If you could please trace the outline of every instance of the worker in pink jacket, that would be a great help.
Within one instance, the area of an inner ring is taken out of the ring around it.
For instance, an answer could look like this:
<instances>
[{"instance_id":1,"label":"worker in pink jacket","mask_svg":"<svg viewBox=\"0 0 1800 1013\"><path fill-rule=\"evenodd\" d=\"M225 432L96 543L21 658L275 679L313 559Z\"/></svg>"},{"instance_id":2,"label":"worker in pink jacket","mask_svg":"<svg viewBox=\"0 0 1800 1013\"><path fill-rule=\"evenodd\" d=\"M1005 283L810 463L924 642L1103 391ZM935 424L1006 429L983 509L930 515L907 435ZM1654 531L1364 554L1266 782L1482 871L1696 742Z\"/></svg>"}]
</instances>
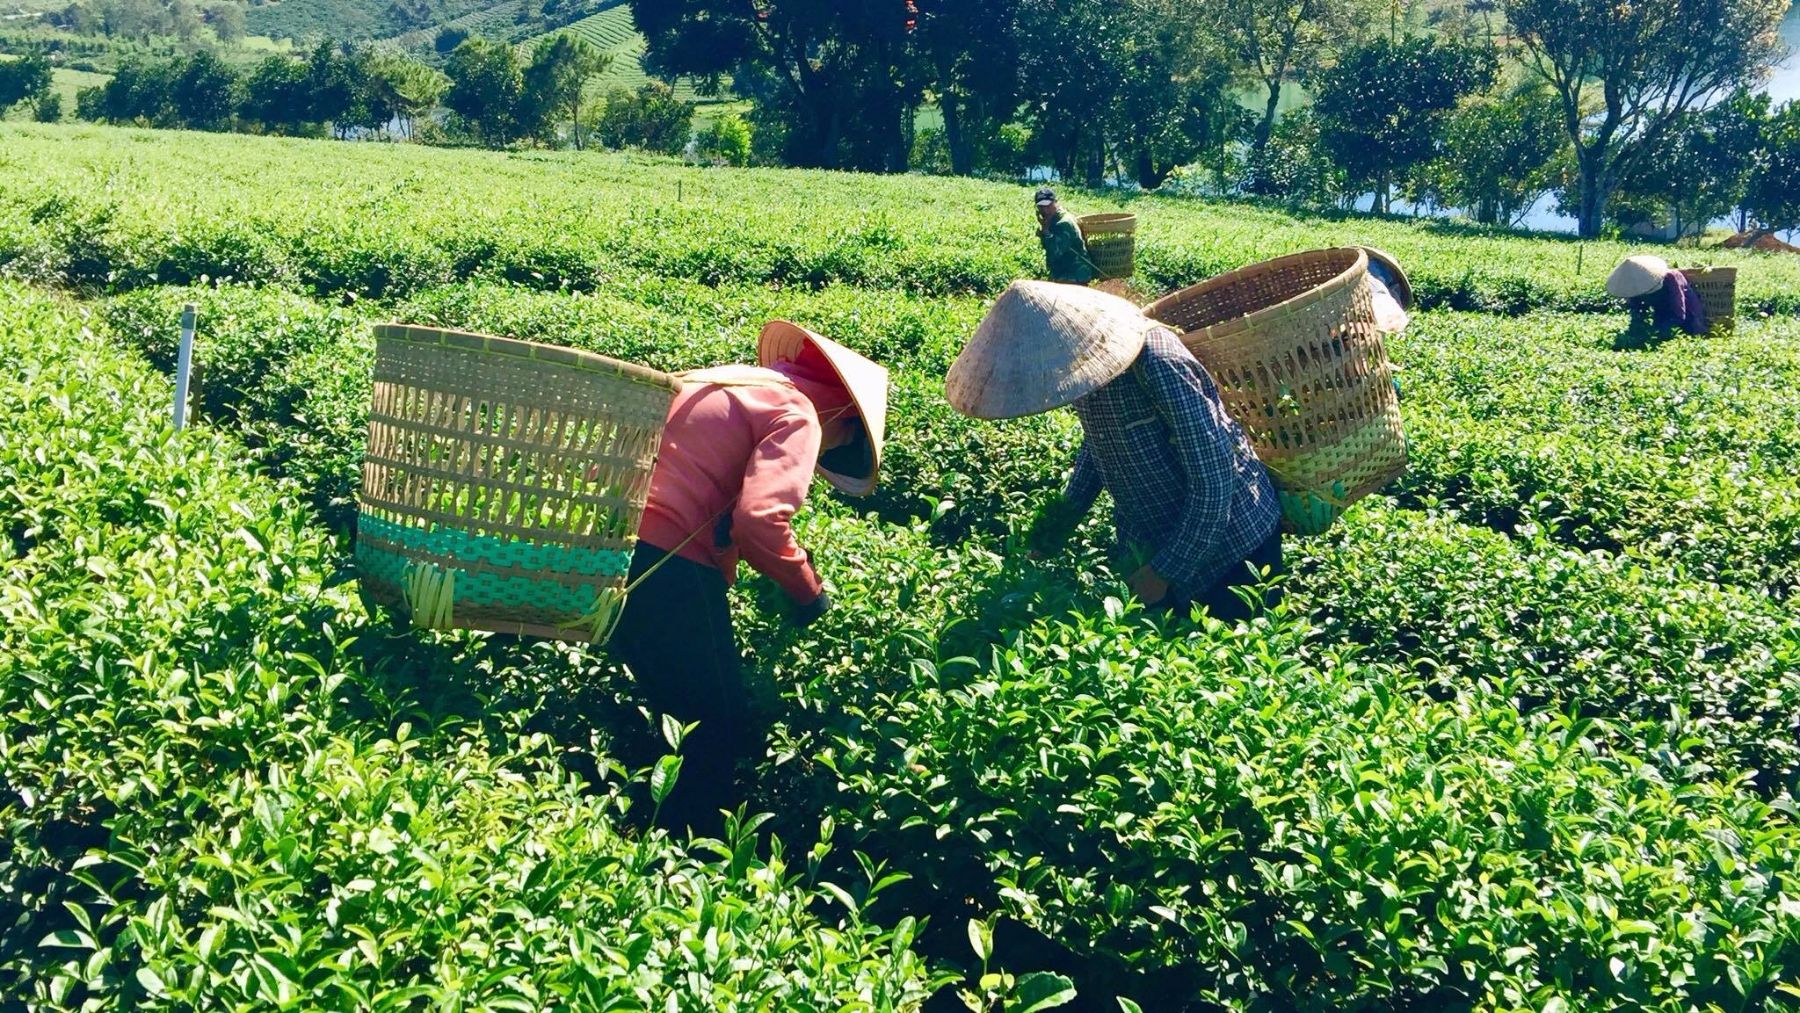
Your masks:
<instances>
[{"instance_id":1,"label":"worker in pink jacket","mask_svg":"<svg viewBox=\"0 0 1800 1013\"><path fill-rule=\"evenodd\" d=\"M793 602L795 621L809 625L829 608L830 600L810 556L797 542L790 522L805 500L815 471L841 491L862 496L875 488L885 427L887 370L837 343L785 321L774 321L760 335L757 366L731 365L683 374L662 438L629 578L634 583L612 642L656 712L700 725L683 743L677 786L661 807L658 822L669 828L713 832L730 800L735 762L755 747L726 594L740 559L775 582Z\"/></svg>"}]
</instances>

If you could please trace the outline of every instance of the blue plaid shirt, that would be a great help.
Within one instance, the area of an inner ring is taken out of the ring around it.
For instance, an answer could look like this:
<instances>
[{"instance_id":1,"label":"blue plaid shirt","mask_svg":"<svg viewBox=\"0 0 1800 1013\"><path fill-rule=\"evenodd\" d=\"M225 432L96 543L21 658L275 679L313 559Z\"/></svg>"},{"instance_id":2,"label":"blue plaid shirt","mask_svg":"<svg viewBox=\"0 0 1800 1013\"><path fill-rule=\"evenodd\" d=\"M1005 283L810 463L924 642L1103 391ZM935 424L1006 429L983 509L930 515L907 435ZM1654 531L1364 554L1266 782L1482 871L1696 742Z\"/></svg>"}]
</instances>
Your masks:
<instances>
[{"instance_id":1,"label":"blue plaid shirt","mask_svg":"<svg viewBox=\"0 0 1800 1013\"><path fill-rule=\"evenodd\" d=\"M1155 327L1131 369L1073 404L1085 435L1065 497L1084 515L1103 487L1113 495L1115 524L1122 549L1150 563L1180 597L1192 597L1225 577L1277 529L1281 509L1268 474L1238 423L1228 415L1214 380L1172 332Z\"/></svg>"}]
</instances>

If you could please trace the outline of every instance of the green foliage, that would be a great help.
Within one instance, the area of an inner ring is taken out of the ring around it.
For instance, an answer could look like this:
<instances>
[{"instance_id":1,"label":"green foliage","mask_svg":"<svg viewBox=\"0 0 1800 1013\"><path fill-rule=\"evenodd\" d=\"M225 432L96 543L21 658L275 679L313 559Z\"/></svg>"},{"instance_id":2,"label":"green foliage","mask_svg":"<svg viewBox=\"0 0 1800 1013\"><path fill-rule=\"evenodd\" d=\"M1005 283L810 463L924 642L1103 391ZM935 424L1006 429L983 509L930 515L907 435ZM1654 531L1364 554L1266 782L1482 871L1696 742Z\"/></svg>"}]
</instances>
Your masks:
<instances>
[{"instance_id":1,"label":"green foliage","mask_svg":"<svg viewBox=\"0 0 1800 1013\"><path fill-rule=\"evenodd\" d=\"M704 172L622 156L504 155L204 135L183 137L179 152L121 131L53 131L8 123L0 128L9 161L0 166L0 270L119 288L211 278L298 284L335 297L396 295L483 273L541 287L592 290L614 277L648 272L709 283L750 282L809 287L835 283L937 295L994 293L1042 263L1029 216L1029 189L956 178L921 187L913 179L762 171ZM1333 244L1370 243L1391 251L1406 265L1421 305L1515 313L1535 308L1594 310L1611 307L1603 282L1613 264L1642 248L1609 242L1576 243L1443 225L1294 215L1267 208L1146 196L1125 204L1139 215L1138 270L1146 290L1166 290L1278 254ZM1740 265L1740 313L1800 310L1800 264L1736 252L1708 252L1713 263ZM1083 212L1121 208L1110 199L1073 193L1069 201ZM173 202L184 208L179 219L162 213ZM196 192L193 177L212 181Z\"/></svg>"},{"instance_id":2,"label":"green foliage","mask_svg":"<svg viewBox=\"0 0 1800 1013\"><path fill-rule=\"evenodd\" d=\"M1620 354L1611 347L1627 322L1621 317L1530 316L1503 324L1479 316L1427 315L1390 348L1402 367L1402 410L1408 422L1410 467L1397 489L1412 503L1450 505L1471 521L1506 530L1541 524L1561 540L1578 547L1628 551L1673 561L1708 579L1787 597L1800 583L1800 490L1788 462L1797 449L1787 391L1800 375L1800 364L1791 351L1793 324L1745 325L1734 338L1672 343L1642 354Z\"/></svg>"},{"instance_id":3,"label":"green foliage","mask_svg":"<svg viewBox=\"0 0 1800 1013\"><path fill-rule=\"evenodd\" d=\"M1732 213L1746 198L1748 184L1759 164L1769 163L1763 141L1770 108L1767 96L1741 89L1728 98L1704 110L1687 114L1673 122L1667 141L1648 156L1626 180L1618 197L1621 205L1648 205L1655 213L1651 220L1658 225L1669 219L1679 232L1704 229L1709 222Z\"/></svg>"},{"instance_id":4,"label":"green foliage","mask_svg":"<svg viewBox=\"0 0 1800 1013\"><path fill-rule=\"evenodd\" d=\"M1498 66L1493 50L1452 42L1441 43L1427 37L1411 37L1397 41L1379 37L1346 50L1329 73L1318 76L1313 112L1320 126L1320 141L1351 184L1375 190L1377 211L1386 211L1392 184L1438 155L1446 117L1466 96L1485 89L1492 82Z\"/></svg>"},{"instance_id":5,"label":"green foliage","mask_svg":"<svg viewBox=\"0 0 1800 1013\"><path fill-rule=\"evenodd\" d=\"M1573 206L1582 236L1597 237L1618 188L1657 151L1686 114L1740 86L1753 85L1783 54L1777 28L1788 7L1787 0L1672 0L1668 3L1619 5L1608 0L1502 0L1502 9L1531 58L1527 64L1555 92L1563 110L1565 131L1573 145L1578 176Z\"/></svg>"},{"instance_id":6,"label":"green foliage","mask_svg":"<svg viewBox=\"0 0 1800 1013\"><path fill-rule=\"evenodd\" d=\"M624 797L616 786L583 783L563 766L572 753L547 735L522 729L501 700L470 700L497 679L475 644L393 642L364 616L347 586L328 586L336 549L309 524L291 489L245 474L232 438L199 428L177 436L166 427L167 384L86 336L73 306L14 287L0 301L0 389L17 409L0 422L0 499L8 519L0 575L0 701L9 719L0 761L9 844L0 858L0 978L10 998L46 1008L437 1004L664 1008L916 1008L934 982L913 953L914 922L881 929L835 898L879 895L877 884L822 879L827 845L791 861L778 841L760 839L760 819L733 820L722 842L688 845L623 830Z\"/></svg>"},{"instance_id":7,"label":"green foliage","mask_svg":"<svg viewBox=\"0 0 1800 1013\"><path fill-rule=\"evenodd\" d=\"M699 138L699 154L718 163L735 167L743 167L749 164L753 148L753 135L751 125L740 116L734 113L715 119Z\"/></svg>"},{"instance_id":8,"label":"green foliage","mask_svg":"<svg viewBox=\"0 0 1800 1013\"><path fill-rule=\"evenodd\" d=\"M35 102L49 91L51 81L50 64L46 57L36 54L27 54L20 57L0 61L0 115L4 113L13 106L23 102Z\"/></svg>"},{"instance_id":9,"label":"green foliage","mask_svg":"<svg viewBox=\"0 0 1800 1013\"><path fill-rule=\"evenodd\" d=\"M643 85L634 93L616 88L607 94L604 111L596 127L602 143L612 149L634 148L656 153L677 154L685 148L691 138L695 104L677 99L672 88L662 82L652 81Z\"/></svg>"},{"instance_id":10,"label":"green foliage","mask_svg":"<svg viewBox=\"0 0 1800 1013\"><path fill-rule=\"evenodd\" d=\"M1464 208L1476 222L1486 225L1511 225L1539 199L1558 186L1569 143L1562 128L1562 111L1553 94L1539 81L1521 82L1501 95L1477 97L1451 114L1446 123L1442 158L1429 168L1425 191L1445 206Z\"/></svg>"},{"instance_id":11,"label":"green foliage","mask_svg":"<svg viewBox=\"0 0 1800 1013\"><path fill-rule=\"evenodd\" d=\"M62 94L50 92L40 96L33 107L33 117L35 121L42 123L53 123L60 122L64 116L64 106Z\"/></svg>"},{"instance_id":12,"label":"green foliage","mask_svg":"<svg viewBox=\"0 0 1800 1013\"><path fill-rule=\"evenodd\" d=\"M541 40L534 49L529 64L523 69L520 101L523 107L520 119L527 132L551 139L558 125L566 119L570 124L576 147L581 147L580 114L583 96L590 80L606 70L612 59L572 34L562 33Z\"/></svg>"},{"instance_id":13,"label":"green foliage","mask_svg":"<svg viewBox=\"0 0 1800 1013\"><path fill-rule=\"evenodd\" d=\"M524 86L519 57L511 46L472 37L458 46L445 64L445 72L451 83L444 98L446 107L465 120L483 141L492 145L503 145L520 135L521 94Z\"/></svg>"},{"instance_id":14,"label":"green foliage","mask_svg":"<svg viewBox=\"0 0 1800 1013\"><path fill-rule=\"evenodd\" d=\"M1800 102L1789 101L1767 119L1763 128L1762 148L1764 159L1751 176L1745 202L1751 217L1762 227L1769 230L1790 230L1800 226Z\"/></svg>"}]
</instances>

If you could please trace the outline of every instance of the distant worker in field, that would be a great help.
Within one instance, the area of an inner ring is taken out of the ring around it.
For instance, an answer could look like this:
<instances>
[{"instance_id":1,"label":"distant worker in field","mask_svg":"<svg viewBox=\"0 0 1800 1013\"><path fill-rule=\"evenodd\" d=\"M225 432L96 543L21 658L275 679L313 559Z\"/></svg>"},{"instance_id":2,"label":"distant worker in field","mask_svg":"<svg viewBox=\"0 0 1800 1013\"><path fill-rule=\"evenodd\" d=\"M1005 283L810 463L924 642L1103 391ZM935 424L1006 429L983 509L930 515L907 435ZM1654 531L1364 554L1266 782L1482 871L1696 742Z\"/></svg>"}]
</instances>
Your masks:
<instances>
[{"instance_id":1,"label":"distant worker in field","mask_svg":"<svg viewBox=\"0 0 1800 1013\"><path fill-rule=\"evenodd\" d=\"M1119 548L1133 593L1151 607L1183 611L1200 604L1221 620L1241 619L1251 611L1233 589L1281 572L1280 508L1272 482L1241 427L1227 412L1214 380L1171 330L1143 315L1131 302L1105 293L1042 282L1020 281L1004 292L954 363L945 382L948 399L960 412L977 418L1006 419L1073 405L1085 436L1062 499L1038 515L1029 538L1035 553L1059 548L1104 488L1112 495Z\"/></svg>"},{"instance_id":2,"label":"distant worker in field","mask_svg":"<svg viewBox=\"0 0 1800 1013\"><path fill-rule=\"evenodd\" d=\"M1087 285L1094 279L1095 273L1079 223L1075 216L1061 207L1054 189L1044 188L1036 191L1035 200L1039 224L1039 237L1045 252L1048 276L1051 281L1068 284Z\"/></svg>"},{"instance_id":3,"label":"distant worker in field","mask_svg":"<svg viewBox=\"0 0 1800 1013\"><path fill-rule=\"evenodd\" d=\"M667 418L628 580L649 574L629 595L612 643L656 713L700 725L681 745L682 767L658 818L664 827L716 834L722 810L733 804L732 783L736 762L758 749L726 595L741 559L774 581L794 603L793 619L804 627L825 613L831 604L814 563L796 539L790 521L804 502L815 472L845 493L864 495L876 486L885 426L888 374L883 367L846 348L790 323L775 320L761 331L757 366L724 366L684 374Z\"/></svg>"},{"instance_id":4,"label":"distant worker in field","mask_svg":"<svg viewBox=\"0 0 1800 1013\"><path fill-rule=\"evenodd\" d=\"M1708 328L1705 308L1687 277L1680 271L1672 269L1664 259L1655 256L1639 255L1627 258L1609 276L1606 287L1610 295L1625 300L1631 313L1633 330L1647 326L1665 335L1678 327L1687 334L1704 334Z\"/></svg>"}]
</instances>

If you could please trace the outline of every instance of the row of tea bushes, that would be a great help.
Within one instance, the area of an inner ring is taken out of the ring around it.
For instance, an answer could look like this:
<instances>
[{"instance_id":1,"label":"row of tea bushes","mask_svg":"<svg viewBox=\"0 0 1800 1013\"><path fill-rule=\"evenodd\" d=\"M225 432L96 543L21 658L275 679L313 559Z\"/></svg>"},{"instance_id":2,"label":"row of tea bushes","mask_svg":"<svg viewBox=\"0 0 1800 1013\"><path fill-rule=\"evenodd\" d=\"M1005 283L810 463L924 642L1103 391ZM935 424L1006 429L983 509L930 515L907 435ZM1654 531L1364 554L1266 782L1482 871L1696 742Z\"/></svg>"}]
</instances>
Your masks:
<instances>
[{"instance_id":1,"label":"row of tea bushes","mask_svg":"<svg viewBox=\"0 0 1800 1013\"><path fill-rule=\"evenodd\" d=\"M15 286L0 286L0 394L13 409L0 418L0 482L9 529L0 556L0 821L0 993L32 1008L548 1008L916 1009L936 981L912 951L913 923L876 928L836 899L849 894L815 875L822 853L789 857L743 822L721 844L687 847L626 831L621 792L568 773L569 747L480 704L447 711L435 696L397 716L390 702L409 690L397 667L432 648L407 636L391 645L364 617L349 586L329 586L336 553L292 488L246 474L246 455L232 437L202 428L175 435L166 424L168 385L84 331L77 307ZM483 685L480 665L446 654L467 696Z\"/></svg>"},{"instance_id":2,"label":"row of tea bushes","mask_svg":"<svg viewBox=\"0 0 1800 1013\"><path fill-rule=\"evenodd\" d=\"M836 283L930 294L995 294L1011 280L1043 272L1027 188L990 182L784 170L704 170L633 155L350 148L328 142L184 133L178 146L153 131L7 125L0 174L0 270L41 280L119 287L188 283L206 277L297 285L327 297L400 295L479 274L547 288L597 289L619 275L645 272L709 284L748 283L811 287ZM1607 306L1603 282L1613 264L1641 248L1613 241L1575 241L1448 225L1346 216L1304 216L1273 209L1155 196L1129 199L1070 192L1068 202L1080 212L1127 209L1140 214L1139 259L1144 284L1167 289L1280 254L1326 245L1371 244L1388 249L1406 264L1423 305L1506 312L1548 307L1586 311ZM1800 311L1800 266L1780 257L1707 250L1700 259L1746 268L1740 285L1745 311Z\"/></svg>"}]
</instances>

